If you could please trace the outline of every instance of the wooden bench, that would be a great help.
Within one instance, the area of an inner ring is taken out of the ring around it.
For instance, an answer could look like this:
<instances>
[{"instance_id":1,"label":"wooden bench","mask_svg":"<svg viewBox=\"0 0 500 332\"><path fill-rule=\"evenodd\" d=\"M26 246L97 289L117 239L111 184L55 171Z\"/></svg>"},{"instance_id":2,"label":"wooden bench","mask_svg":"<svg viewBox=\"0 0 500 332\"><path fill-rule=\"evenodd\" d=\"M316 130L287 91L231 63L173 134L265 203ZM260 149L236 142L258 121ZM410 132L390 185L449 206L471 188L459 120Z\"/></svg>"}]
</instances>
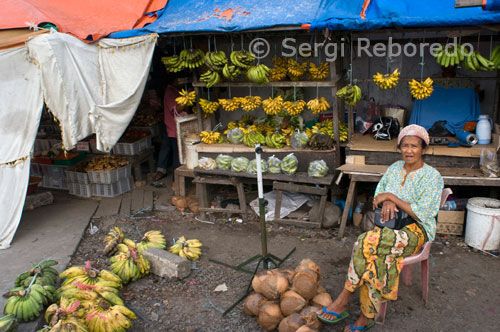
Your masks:
<instances>
[{"instance_id":1,"label":"wooden bench","mask_svg":"<svg viewBox=\"0 0 500 332\"><path fill-rule=\"evenodd\" d=\"M293 175L263 173L263 181L272 182L273 188L276 192L275 218L273 221L278 223L306 227L321 227L329 188L333 184L334 174L329 174L323 178L313 178L308 176L306 172L298 172ZM223 212L246 213L246 199L243 187L244 182L256 183L257 179L256 175L252 174L221 170L206 170L195 167L194 171L197 188L197 194L200 204L200 211L205 212ZM291 219L280 219L280 215L282 199L282 191L291 191L317 195L321 196L319 211L322 220L308 222ZM208 208L206 184L213 184L234 185L237 190L240 209L231 211L226 209L218 208Z\"/></svg>"},{"instance_id":2,"label":"wooden bench","mask_svg":"<svg viewBox=\"0 0 500 332\"><path fill-rule=\"evenodd\" d=\"M350 179L350 183L346 199L345 207L343 212L338 237L342 238L344 234L349 212L353 205L357 182L379 182L389 166L385 165L366 165L346 164L336 169L341 172L336 182L338 183L343 174L349 175ZM437 168L443 179L445 185L458 186L475 186L500 187L500 178L489 178L483 176L479 169L461 168Z\"/></svg>"},{"instance_id":3,"label":"wooden bench","mask_svg":"<svg viewBox=\"0 0 500 332\"><path fill-rule=\"evenodd\" d=\"M174 179L176 187L176 195L182 196L185 197L186 195L186 189L185 178L188 177L193 178L195 177L193 169L189 169L186 165L180 165L174 172Z\"/></svg>"}]
</instances>

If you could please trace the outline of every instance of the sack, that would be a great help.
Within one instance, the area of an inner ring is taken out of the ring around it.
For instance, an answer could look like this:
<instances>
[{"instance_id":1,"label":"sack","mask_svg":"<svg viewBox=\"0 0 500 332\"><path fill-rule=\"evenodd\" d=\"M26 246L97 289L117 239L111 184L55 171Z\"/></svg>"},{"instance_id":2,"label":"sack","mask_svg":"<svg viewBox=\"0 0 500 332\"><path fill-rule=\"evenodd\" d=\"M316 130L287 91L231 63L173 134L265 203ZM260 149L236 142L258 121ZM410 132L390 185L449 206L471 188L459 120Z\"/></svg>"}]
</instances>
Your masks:
<instances>
[{"instance_id":1,"label":"sack","mask_svg":"<svg viewBox=\"0 0 500 332\"><path fill-rule=\"evenodd\" d=\"M395 118L391 117L380 117L379 120L372 125L371 130L373 133L374 139L379 140L391 140L399 135L400 127L399 121Z\"/></svg>"},{"instance_id":2,"label":"sack","mask_svg":"<svg viewBox=\"0 0 500 332\"><path fill-rule=\"evenodd\" d=\"M407 213L403 211L395 212L394 218L384 221L382 220L381 215L382 209L378 207L375 211L374 222L375 225L382 228L385 227L397 230L399 230L408 225L412 224L416 221L410 217Z\"/></svg>"}]
</instances>

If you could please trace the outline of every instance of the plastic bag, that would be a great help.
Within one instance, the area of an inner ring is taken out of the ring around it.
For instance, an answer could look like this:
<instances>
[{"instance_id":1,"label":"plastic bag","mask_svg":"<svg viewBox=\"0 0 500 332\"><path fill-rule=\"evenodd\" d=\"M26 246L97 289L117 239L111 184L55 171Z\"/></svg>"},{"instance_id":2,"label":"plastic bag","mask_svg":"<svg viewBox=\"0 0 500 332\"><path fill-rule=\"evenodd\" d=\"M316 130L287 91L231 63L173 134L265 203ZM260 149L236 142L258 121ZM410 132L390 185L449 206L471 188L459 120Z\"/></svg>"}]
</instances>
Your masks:
<instances>
[{"instance_id":1,"label":"plastic bag","mask_svg":"<svg viewBox=\"0 0 500 332\"><path fill-rule=\"evenodd\" d=\"M380 117L381 111L381 107L375 103L375 101L372 97L369 101L362 100L358 103L359 107L356 108L356 113L355 128L355 132L366 133L372 126Z\"/></svg>"},{"instance_id":2,"label":"plastic bag","mask_svg":"<svg viewBox=\"0 0 500 332\"><path fill-rule=\"evenodd\" d=\"M229 170L231 167L231 162L233 159L234 158L228 155L219 154L217 158L216 159L217 167L222 170Z\"/></svg>"},{"instance_id":3,"label":"plastic bag","mask_svg":"<svg viewBox=\"0 0 500 332\"><path fill-rule=\"evenodd\" d=\"M296 132L292 134L290 142L291 147L295 149L303 149L307 147L309 140L308 135L304 132L296 131Z\"/></svg>"},{"instance_id":4,"label":"plastic bag","mask_svg":"<svg viewBox=\"0 0 500 332\"><path fill-rule=\"evenodd\" d=\"M237 172L244 172L246 171L248 167L249 161L247 158L243 157L238 157L231 160L231 170Z\"/></svg>"},{"instance_id":5,"label":"plastic bag","mask_svg":"<svg viewBox=\"0 0 500 332\"><path fill-rule=\"evenodd\" d=\"M293 175L297 171L298 165L298 160L296 156L292 153L291 153L286 156L283 159L281 163L281 169L284 174Z\"/></svg>"},{"instance_id":6,"label":"plastic bag","mask_svg":"<svg viewBox=\"0 0 500 332\"><path fill-rule=\"evenodd\" d=\"M481 151L480 162L480 169L482 174L488 177L499 177L500 175L500 168L498 162L496 153L488 149L483 148Z\"/></svg>"},{"instance_id":7,"label":"plastic bag","mask_svg":"<svg viewBox=\"0 0 500 332\"><path fill-rule=\"evenodd\" d=\"M257 174L257 161L258 160L254 159L249 162L246 172L250 174ZM268 164L266 160L265 159L261 159L261 163L262 173L267 173L268 171Z\"/></svg>"},{"instance_id":8,"label":"plastic bag","mask_svg":"<svg viewBox=\"0 0 500 332\"><path fill-rule=\"evenodd\" d=\"M268 172L274 174L280 174L281 172L281 160L276 157L274 155L270 157L269 157L267 161L268 165Z\"/></svg>"},{"instance_id":9,"label":"plastic bag","mask_svg":"<svg viewBox=\"0 0 500 332\"><path fill-rule=\"evenodd\" d=\"M238 144L242 143L243 138L244 134L242 130L238 128L235 128L227 131L227 137L230 143L234 144Z\"/></svg>"},{"instance_id":10,"label":"plastic bag","mask_svg":"<svg viewBox=\"0 0 500 332\"><path fill-rule=\"evenodd\" d=\"M328 173L329 169L324 160L315 160L317 161L313 161L309 164L308 171L308 176L311 177L320 178L325 177Z\"/></svg>"},{"instance_id":11,"label":"plastic bag","mask_svg":"<svg viewBox=\"0 0 500 332\"><path fill-rule=\"evenodd\" d=\"M198 160L198 167L199 167L206 170L213 170L217 168L217 165L214 159L205 157L203 157Z\"/></svg>"}]
</instances>

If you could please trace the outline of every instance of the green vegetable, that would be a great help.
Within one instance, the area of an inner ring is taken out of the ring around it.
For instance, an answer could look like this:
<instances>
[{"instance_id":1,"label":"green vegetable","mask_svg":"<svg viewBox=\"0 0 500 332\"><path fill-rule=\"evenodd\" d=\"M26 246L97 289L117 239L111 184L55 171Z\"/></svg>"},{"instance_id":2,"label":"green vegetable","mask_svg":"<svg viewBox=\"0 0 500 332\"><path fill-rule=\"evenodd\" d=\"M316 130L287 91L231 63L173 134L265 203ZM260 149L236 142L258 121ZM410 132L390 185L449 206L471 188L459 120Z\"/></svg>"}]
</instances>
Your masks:
<instances>
[{"instance_id":1,"label":"green vegetable","mask_svg":"<svg viewBox=\"0 0 500 332\"><path fill-rule=\"evenodd\" d=\"M328 173L329 169L324 160L315 160L317 161L313 161L309 164L308 171L308 176L311 177L321 178L326 176Z\"/></svg>"},{"instance_id":2,"label":"green vegetable","mask_svg":"<svg viewBox=\"0 0 500 332\"><path fill-rule=\"evenodd\" d=\"M227 155L223 155L221 154L216 158L216 162L218 169L225 170L229 170L231 167L231 163L233 159L233 157Z\"/></svg>"},{"instance_id":3,"label":"green vegetable","mask_svg":"<svg viewBox=\"0 0 500 332\"><path fill-rule=\"evenodd\" d=\"M295 154L291 153L284 157L281 163L281 169L285 174L292 175L297 171L298 165L298 159L293 155Z\"/></svg>"},{"instance_id":4,"label":"green vegetable","mask_svg":"<svg viewBox=\"0 0 500 332\"><path fill-rule=\"evenodd\" d=\"M231 170L237 172L242 172L246 171L248 167L249 161L247 158L243 157L236 157L238 158L234 158L231 162Z\"/></svg>"}]
</instances>

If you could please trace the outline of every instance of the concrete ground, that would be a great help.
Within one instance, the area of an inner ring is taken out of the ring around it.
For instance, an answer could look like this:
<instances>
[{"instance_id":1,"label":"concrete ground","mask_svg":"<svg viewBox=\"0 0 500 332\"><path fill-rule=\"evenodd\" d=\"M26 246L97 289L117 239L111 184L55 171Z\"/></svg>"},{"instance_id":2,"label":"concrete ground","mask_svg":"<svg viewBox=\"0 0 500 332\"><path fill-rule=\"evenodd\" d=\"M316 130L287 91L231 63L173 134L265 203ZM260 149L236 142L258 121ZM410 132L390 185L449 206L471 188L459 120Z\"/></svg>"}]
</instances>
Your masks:
<instances>
[{"instance_id":1,"label":"concrete ground","mask_svg":"<svg viewBox=\"0 0 500 332\"><path fill-rule=\"evenodd\" d=\"M37 208L31 211L24 212L18 229L10 248L5 250L0 250L0 265L2 269L0 276L0 293L4 293L14 286L14 280L19 274L31 268L31 263L37 263L45 259L55 259L60 263L54 267L61 271L66 267L79 244L81 238L98 206L100 201L80 199L70 196L66 193L54 192L54 204ZM19 332L35 330L37 322L20 324ZM0 296L0 308L4 307L6 299Z\"/></svg>"}]
</instances>

